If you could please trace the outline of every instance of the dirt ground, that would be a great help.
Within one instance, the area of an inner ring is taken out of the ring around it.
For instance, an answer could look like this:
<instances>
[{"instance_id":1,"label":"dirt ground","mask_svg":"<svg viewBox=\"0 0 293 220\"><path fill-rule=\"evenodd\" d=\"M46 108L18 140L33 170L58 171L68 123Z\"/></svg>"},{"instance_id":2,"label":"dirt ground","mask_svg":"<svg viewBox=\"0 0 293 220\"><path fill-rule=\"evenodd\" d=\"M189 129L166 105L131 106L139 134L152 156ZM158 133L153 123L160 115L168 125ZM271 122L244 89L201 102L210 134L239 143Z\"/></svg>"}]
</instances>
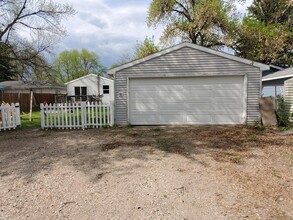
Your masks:
<instances>
[{"instance_id":1,"label":"dirt ground","mask_svg":"<svg viewBox=\"0 0 293 220\"><path fill-rule=\"evenodd\" d=\"M23 130L0 132L0 219L153 219L285 219L293 219L293 135L282 136L271 129L262 131L252 127L241 126L237 127L201 127L144 127L59 131Z\"/></svg>"}]
</instances>

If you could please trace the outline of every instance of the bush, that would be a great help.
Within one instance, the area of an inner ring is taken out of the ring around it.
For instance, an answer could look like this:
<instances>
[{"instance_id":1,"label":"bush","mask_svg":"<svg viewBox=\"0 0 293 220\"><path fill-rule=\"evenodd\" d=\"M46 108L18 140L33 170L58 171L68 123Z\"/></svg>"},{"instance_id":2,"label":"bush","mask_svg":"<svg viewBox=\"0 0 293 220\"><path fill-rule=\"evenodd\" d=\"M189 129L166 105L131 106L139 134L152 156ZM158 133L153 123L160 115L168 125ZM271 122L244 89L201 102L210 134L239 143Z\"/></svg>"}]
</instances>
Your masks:
<instances>
[{"instance_id":1,"label":"bush","mask_svg":"<svg viewBox=\"0 0 293 220\"><path fill-rule=\"evenodd\" d=\"M277 117L279 126L284 126L286 127L290 125L290 119L289 121L290 115L287 109L287 105L285 101L284 100L283 96L279 95L277 97L277 106L278 104L277 113Z\"/></svg>"}]
</instances>

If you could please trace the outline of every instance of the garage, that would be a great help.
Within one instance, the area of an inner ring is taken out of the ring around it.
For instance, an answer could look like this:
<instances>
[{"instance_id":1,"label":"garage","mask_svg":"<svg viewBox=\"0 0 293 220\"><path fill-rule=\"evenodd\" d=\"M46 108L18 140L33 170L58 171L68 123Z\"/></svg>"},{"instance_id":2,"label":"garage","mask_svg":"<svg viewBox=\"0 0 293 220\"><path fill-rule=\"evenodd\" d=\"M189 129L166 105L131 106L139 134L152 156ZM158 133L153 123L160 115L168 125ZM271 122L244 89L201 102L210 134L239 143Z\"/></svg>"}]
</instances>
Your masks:
<instances>
[{"instance_id":1,"label":"garage","mask_svg":"<svg viewBox=\"0 0 293 220\"><path fill-rule=\"evenodd\" d=\"M223 76L221 77L197 77L175 78L144 78L130 79L129 96L130 123L133 125L138 125L189 124L240 124L244 123L244 76Z\"/></svg>"},{"instance_id":2,"label":"garage","mask_svg":"<svg viewBox=\"0 0 293 220\"><path fill-rule=\"evenodd\" d=\"M141 59L119 66L108 71L109 75L113 76L114 80L115 94L115 112L114 116L116 125L187 125L212 125L227 124L232 125L249 123L253 123L260 118L258 100L261 94L261 79L262 71L268 70L270 66L204 47L189 43L181 43Z\"/></svg>"}]
</instances>

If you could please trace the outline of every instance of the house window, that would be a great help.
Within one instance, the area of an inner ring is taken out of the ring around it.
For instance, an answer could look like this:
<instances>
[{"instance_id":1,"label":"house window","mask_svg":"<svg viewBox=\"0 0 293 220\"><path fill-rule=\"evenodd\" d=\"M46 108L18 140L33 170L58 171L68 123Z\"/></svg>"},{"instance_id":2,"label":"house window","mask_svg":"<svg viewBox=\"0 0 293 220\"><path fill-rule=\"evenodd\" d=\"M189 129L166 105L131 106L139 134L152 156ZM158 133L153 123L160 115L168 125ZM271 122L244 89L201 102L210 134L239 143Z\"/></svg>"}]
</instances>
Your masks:
<instances>
[{"instance_id":1,"label":"house window","mask_svg":"<svg viewBox=\"0 0 293 220\"><path fill-rule=\"evenodd\" d=\"M262 96L265 97L271 96L274 97L278 95L284 95L284 86L282 85L272 85L270 86L264 86L262 90Z\"/></svg>"},{"instance_id":2,"label":"house window","mask_svg":"<svg viewBox=\"0 0 293 220\"><path fill-rule=\"evenodd\" d=\"M75 87L75 96L76 100L86 101L87 97L87 87Z\"/></svg>"},{"instance_id":3,"label":"house window","mask_svg":"<svg viewBox=\"0 0 293 220\"><path fill-rule=\"evenodd\" d=\"M103 94L109 94L110 92L110 90L109 85L103 85Z\"/></svg>"}]
</instances>

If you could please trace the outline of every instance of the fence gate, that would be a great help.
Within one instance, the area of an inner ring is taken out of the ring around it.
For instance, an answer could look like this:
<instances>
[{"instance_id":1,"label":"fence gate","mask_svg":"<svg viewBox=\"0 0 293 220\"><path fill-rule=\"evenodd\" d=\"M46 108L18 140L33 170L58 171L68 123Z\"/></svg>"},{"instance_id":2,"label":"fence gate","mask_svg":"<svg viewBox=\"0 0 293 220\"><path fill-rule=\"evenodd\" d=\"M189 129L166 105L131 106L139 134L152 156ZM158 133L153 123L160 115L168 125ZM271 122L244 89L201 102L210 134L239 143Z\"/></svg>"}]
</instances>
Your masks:
<instances>
[{"instance_id":1,"label":"fence gate","mask_svg":"<svg viewBox=\"0 0 293 220\"><path fill-rule=\"evenodd\" d=\"M3 130L7 130L14 129L19 125L21 124L20 114L20 110L19 105L17 102L14 106L14 104L8 105L10 104L2 104L0 107L0 131Z\"/></svg>"},{"instance_id":2,"label":"fence gate","mask_svg":"<svg viewBox=\"0 0 293 220\"><path fill-rule=\"evenodd\" d=\"M57 103L53 104L40 105L41 113L41 125L42 129L48 128L67 129L80 129L93 128L113 126L114 122L114 103L112 102L108 105L103 105L96 103L83 102L79 103Z\"/></svg>"}]
</instances>

